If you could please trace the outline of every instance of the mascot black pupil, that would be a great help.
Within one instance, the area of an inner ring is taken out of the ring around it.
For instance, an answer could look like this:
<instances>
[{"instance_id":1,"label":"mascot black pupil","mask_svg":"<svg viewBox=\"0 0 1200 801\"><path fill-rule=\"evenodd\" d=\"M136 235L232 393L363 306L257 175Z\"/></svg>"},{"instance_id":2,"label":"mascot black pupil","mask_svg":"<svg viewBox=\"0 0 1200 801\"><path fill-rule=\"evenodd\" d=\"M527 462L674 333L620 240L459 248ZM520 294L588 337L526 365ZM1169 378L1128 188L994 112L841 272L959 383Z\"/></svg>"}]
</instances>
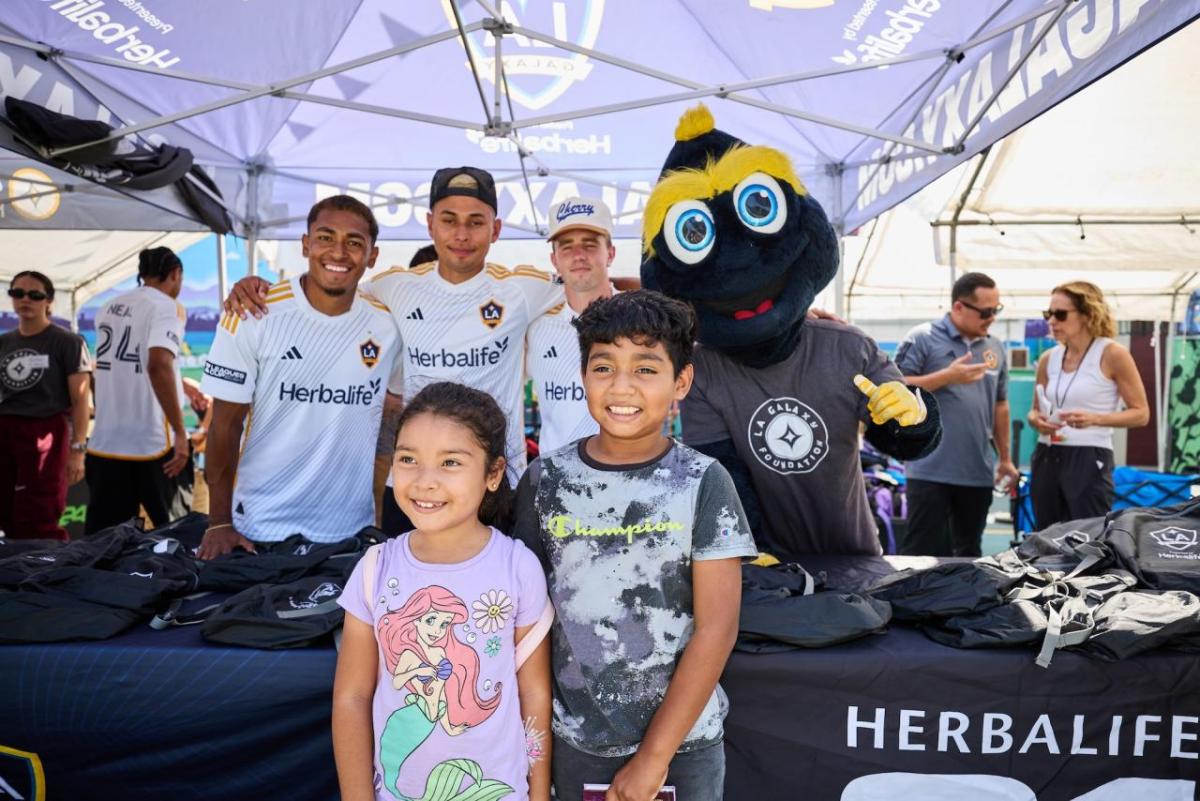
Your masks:
<instances>
[{"instance_id":1,"label":"mascot black pupil","mask_svg":"<svg viewBox=\"0 0 1200 801\"><path fill-rule=\"evenodd\" d=\"M682 233L687 242L694 245L702 243L707 236L708 226L704 220L697 217L694 217L683 222Z\"/></svg>"},{"instance_id":2,"label":"mascot black pupil","mask_svg":"<svg viewBox=\"0 0 1200 801\"><path fill-rule=\"evenodd\" d=\"M761 219L769 216L772 209L771 199L766 191L758 191L749 195L746 202L746 211L752 218Z\"/></svg>"}]
</instances>

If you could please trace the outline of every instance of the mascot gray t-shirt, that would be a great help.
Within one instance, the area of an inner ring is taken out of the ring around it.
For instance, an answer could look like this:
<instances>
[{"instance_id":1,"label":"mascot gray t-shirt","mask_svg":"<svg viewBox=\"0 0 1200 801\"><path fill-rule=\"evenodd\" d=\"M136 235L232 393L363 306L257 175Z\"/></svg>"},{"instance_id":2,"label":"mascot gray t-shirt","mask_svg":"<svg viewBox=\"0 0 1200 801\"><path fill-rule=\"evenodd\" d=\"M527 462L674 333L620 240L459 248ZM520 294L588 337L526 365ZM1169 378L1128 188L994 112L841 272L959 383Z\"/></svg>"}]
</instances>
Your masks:
<instances>
[{"instance_id":1,"label":"mascot gray t-shirt","mask_svg":"<svg viewBox=\"0 0 1200 801\"><path fill-rule=\"evenodd\" d=\"M552 631L555 734L579 750L604 758L634 754L664 697L678 661L693 632L692 564L696 561L754 556L757 552L729 474L718 462L676 442L659 458L641 465L602 465L588 457L580 441L543 456L532 465L518 487L516 536L543 560L556 616ZM718 686L679 749L681 753L720 743L726 702Z\"/></svg>"},{"instance_id":2,"label":"mascot gray t-shirt","mask_svg":"<svg viewBox=\"0 0 1200 801\"><path fill-rule=\"evenodd\" d=\"M858 371L877 384L904 380L899 370L867 335L856 328L830 320L807 320L795 352L781 362L755 370L700 346L695 353L695 383L683 403L683 439L693 447L729 439L750 471L762 513L761 529L755 537L777 556L819 553L881 553L876 528L868 505L859 458L858 422L868 422L867 399L855 386L852 379Z\"/></svg>"}]
</instances>

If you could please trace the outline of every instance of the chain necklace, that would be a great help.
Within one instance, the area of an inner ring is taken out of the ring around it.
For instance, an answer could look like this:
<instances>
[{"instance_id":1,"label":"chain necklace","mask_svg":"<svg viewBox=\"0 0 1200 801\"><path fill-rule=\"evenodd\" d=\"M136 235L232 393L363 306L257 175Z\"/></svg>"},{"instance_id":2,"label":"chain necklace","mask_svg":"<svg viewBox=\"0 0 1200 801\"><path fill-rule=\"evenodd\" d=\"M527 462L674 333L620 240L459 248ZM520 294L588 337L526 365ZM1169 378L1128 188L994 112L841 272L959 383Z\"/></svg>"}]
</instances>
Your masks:
<instances>
[{"instance_id":1,"label":"chain necklace","mask_svg":"<svg viewBox=\"0 0 1200 801\"><path fill-rule=\"evenodd\" d=\"M1073 372L1065 390L1060 395L1060 391L1063 372L1065 372L1065 364L1067 356L1069 353L1069 345L1064 346L1063 362L1060 366L1060 371L1057 377L1054 393L1055 409L1061 411L1069 394L1072 386L1082 368L1085 359L1091 347L1095 340L1094 336L1089 342Z\"/></svg>"}]
</instances>

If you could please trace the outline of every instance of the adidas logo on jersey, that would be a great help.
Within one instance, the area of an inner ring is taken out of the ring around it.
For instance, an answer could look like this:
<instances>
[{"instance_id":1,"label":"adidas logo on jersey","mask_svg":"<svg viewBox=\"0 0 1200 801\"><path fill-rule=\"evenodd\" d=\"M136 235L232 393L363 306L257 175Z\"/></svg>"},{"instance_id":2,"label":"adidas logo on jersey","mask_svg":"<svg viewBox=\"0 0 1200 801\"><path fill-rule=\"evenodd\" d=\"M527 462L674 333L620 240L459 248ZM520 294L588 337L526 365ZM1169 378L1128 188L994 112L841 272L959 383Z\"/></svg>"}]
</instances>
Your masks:
<instances>
[{"instance_id":1,"label":"adidas logo on jersey","mask_svg":"<svg viewBox=\"0 0 1200 801\"><path fill-rule=\"evenodd\" d=\"M443 349L435 351L428 351L412 347L407 348L407 355L410 362L424 368L479 367L497 365L509 345L509 336L483 347L471 347L463 351L456 352Z\"/></svg>"},{"instance_id":2,"label":"adidas logo on jersey","mask_svg":"<svg viewBox=\"0 0 1200 801\"><path fill-rule=\"evenodd\" d=\"M293 346L285 352L281 358L285 360L299 360L303 358L300 352L296 346Z\"/></svg>"},{"instance_id":3,"label":"adidas logo on jersey","mask_svg":"<svg viewBox=\"0 0 1200 801\"><path fill-rule=\"evenodd\" d=\"M328 405L355 405L370 406L381 390L381 378L374 378L366 384L352 385L339 388L329 387L322 383L315 387L305 387L293 383L289 384L281 383L279 390L279 401L287 400L305 403L316 403Z\"/></svg>"},{"instance_id":4,"label":"adidas logo on jersey","mask_svg":"<svg viewBox=\"0 0 1200 801\"><path fill-rule=\"evenodd\" d=\"M552 345L543 355L543 358L552 359L558 357L557 349Z\"/></svg>"},{"instance_id":5,"label":"adidas logo on jersey","mask_svg":"<svg viewBox=\"0 0 1200 801\"><path fill-rule=\"evenodd\" d=\"M421 310L419 306L413 311L407 315L405 319L412 320L422 321L425 319Z\"/></svg>"}]
</instances>

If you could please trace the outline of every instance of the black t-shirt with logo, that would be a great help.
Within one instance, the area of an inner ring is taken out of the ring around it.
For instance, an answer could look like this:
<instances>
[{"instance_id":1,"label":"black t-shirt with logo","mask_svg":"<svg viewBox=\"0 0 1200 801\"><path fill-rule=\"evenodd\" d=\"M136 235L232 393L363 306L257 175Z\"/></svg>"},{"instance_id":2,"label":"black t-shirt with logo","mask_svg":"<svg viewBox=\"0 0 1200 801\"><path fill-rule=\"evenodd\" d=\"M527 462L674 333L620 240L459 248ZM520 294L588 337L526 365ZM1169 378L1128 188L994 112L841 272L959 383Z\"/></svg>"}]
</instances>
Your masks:
<instances>
[{"instance_id":1,"label":"black t-shirt with logo","mask_svg":"<svg viewBox=\"0 0 1200 801\"><path fill-rule=\"evenodd\" d=\"M91 372L90 361L86 346L81 337L54 324L34 336L25 336L14 330L0 335L0 415L43 418L66 412L72 407L66 376L80 372Z\"/></svg>"},{"instance_id":2,"label":"black t-shirt with logo","mask_svg":"<svg viewBox=\"0 0 1200 801\"><path fill-rule=\"evenodd\" d=\"M877 383L903 380L900 371L869 337L858 329L832 320L807 321L794 354L783 361L762 369L746 367L713 350L700 347L695 352L695 382L681 409L684 441L693 447L730 439L750 471L762 513L761 529L754 532L760 543L781 555L832 553L878 554L880 550L864 487L859 456L859 422L868 422L867 399L852 382L858 372Z\"/></svg>"}]
</instances>

